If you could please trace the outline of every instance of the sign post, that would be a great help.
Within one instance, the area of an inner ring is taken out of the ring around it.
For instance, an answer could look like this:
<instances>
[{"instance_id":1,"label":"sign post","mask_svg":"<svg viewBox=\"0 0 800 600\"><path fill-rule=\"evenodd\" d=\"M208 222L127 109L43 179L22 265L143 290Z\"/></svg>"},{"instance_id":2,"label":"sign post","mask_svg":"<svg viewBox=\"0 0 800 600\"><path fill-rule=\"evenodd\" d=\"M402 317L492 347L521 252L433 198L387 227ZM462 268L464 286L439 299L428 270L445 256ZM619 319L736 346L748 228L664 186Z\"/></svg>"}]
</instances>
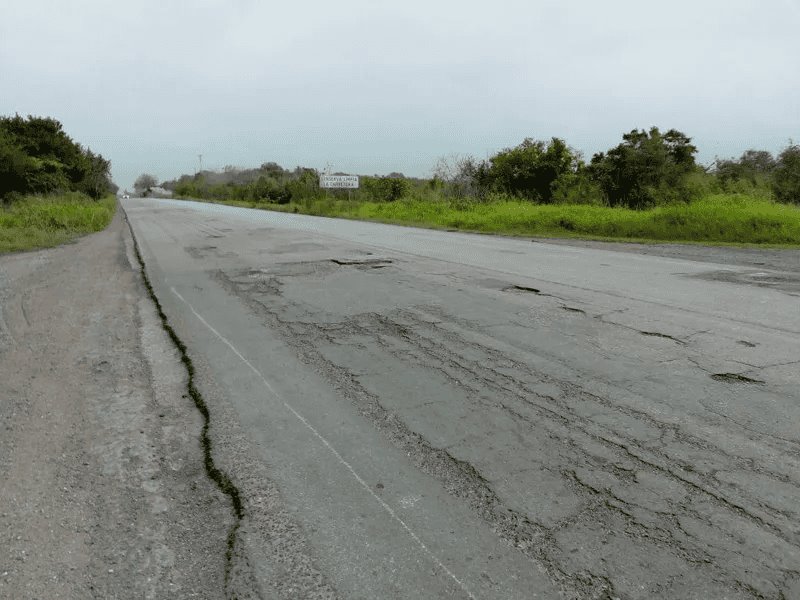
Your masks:
<instances>
[{"instance_id":1,"label":"sign post","mask_svg":"<svg viewBox=\"0 0 800 600\"><path fill-rule=\"evenodd\" d=\"M334 175L322 174L319 181L320 188L329 189L359 189L359 177L352 175Z\"/></svg>"}]
</instances>

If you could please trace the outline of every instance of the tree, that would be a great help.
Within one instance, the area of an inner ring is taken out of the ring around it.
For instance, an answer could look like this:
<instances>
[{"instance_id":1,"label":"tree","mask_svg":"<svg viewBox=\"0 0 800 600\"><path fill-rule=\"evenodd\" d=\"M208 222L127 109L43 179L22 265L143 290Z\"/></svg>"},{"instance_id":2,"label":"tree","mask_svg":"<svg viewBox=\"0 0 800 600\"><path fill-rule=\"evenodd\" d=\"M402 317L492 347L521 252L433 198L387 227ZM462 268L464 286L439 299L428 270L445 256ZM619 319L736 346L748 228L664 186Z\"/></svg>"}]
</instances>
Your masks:
<instances>
[{"instance_id":1,"label":"tree","mask_svg":"<svg viewBox=\"0 0 800 600\"><path fill-rule=\"evenodd\" d=\"M776 160L769 151L749 149L742 154L739 162L754 172L763 174L767 174L772 172L776 165Z\"/></svg>"},{"instance_id":2,"label":"tree","mask_svg":"<svg viewBox=\"0 0 800 600\"><path fill-rule=\"evenodd\" d=\"M368 194L375 200L392 202L400 199L410 191L410 185L407 179L403 178L393 177L391 175L382 177L363 177L361 185Z\"/></svg>"},{"instance_id":3,"label":"tree","mask_svg":"<svg viewBox=\"0 0 800 600\"><path fill-rule=\"evenodd\" d=\"M739 159L717 160L715 166L715 175L724 187L736 182L745 181L754 186L764 183L770 176L776 165L776 160L769 151L751 149L744 152Z\"/></svg>"},{"instance_id":4,"label":"tree","mask_svg":"<svg viewBox=\"0 0 800 600\"><path fill-rule=\"evenodd\" d=\"M539 202L547 203L552 202L556 182L562 177L575 171L579 157L563 140L553 137L549 143L528 138L514 148L507 148L489 159L487 177L489 184L499 191Z\"/></svg>"},{"instance_id":5,"label":"tree","mask_svg":"<svg viewBox=\"0 0 800 600\"><path fill-rule=\"evenodd\" d=\"M3 127L14 140L17 145L28 155L42 159L53 160L62 164L75 176L70 178L74 181L81 175L80 160L83 149L70 138L64 131L60 122L52 118L36 117L30 116L26 118L16 115L13 117L3 118Z\"/></svg>"},{"instance_id":6,"label":"tree","mask_svg":"<svg viewBox=\"0 0 800 600\"><path fill-rule=\"evenodd\" d=\"M485 174L488 167L472 156L466 155L454 154L438 158L432 172L432 185L435 189L438 185L443 189L443 193L448 196L459 198L470 196L480 196L486 187Z\"/></svg>"},{"instance_id":7,"label":"tree","mask_svg":"<svg viewBox=\"0 0 800 600\"><path fill-rule=\"evenodd\" d=\"M606 153L594 154L590 164L591 177L601 188L609 205L633 208L645 208L665 200L677 199L685 195L685 177L696 169L694 157L697 151L690 138L674 128L662 134L656 126L648 130L635 130L623 135L623 142Z\"/></svg>"},{"instance_id":8,"label":"tree","mask_svg":"<svg viewBox=\"0 0 800 600\"><path fill-rule=\"evenodd\" d=\"M324 191L319 188L319 174L317 170L312 168L297 166L294 170L286 183L286 188L294 199L310 199L324 196Z\"/></svg>"},{"instance_id":9,"label":"tree","mask_svg":"<svg viewBox=\"0 0 800 600\"><path fill-rule=\"evenodd\" d=\"M73 141L63 130L61 123L54 119L29 116L25 119L17 115L13 117L0 117L0 197L5 198L12 194L47 194L66 191L77 191L85 193L96 199L106 195L112 187L110 176L110 162Z\"/></svg>"},{"instance_id":10,"label":"tree","mask_svg":"<svg viewBox=\"0 0 800 600\"><path fill-rule=\"evenodd\" d=\"M267 176L262 176L248 186L251 198L250 199L257 201L261 200L279 204L285 204L290 202L292 198L292 191L286 184L280 183L275 179Z\"/></svg>"},{"instance_id":11,"label":"tree","mask_svg":"<svg viewBox=\"0 0 800 600\"><path fill-rule=\"evenodd\" d=\"M87 149L84 154L81 167L82 173L81 179L78 183L78 190L83 192L95 199L99 199L109 192L119 190L110 180L110 161L104 159L101 155L93 153L91 150Z\"/></svg>"},{"instance_id":12,"label":"tree","mask_svg":"<svg viewBox=\"0 0 800 600\"><path fill-rule=\"evenodd\" d=\"M4 200L16 193L20 194L29 192L27 175L32 169L32 160L11 138L6 132L0 129L0 199Z\"/></svg>"},{"instance_id":13,"label":"tree","mask_svg":"<svg viewBox=\"0 0 800 600\"><path fill-rule=\"evenodd\" d=\"M278 178L284 175L286 172L281 166L271 160L270 162L262 163L259 169L262 173L269 177Z\"/></svg>"},{"instance_id":14,"label":"tree","mask_svg":"<svg viewBox=\"0 0 800 600\"><path fill-rule=\"evenodd\" d=\"M134 183L134 188L137 193L141 195L145 195L149 194L152 188L157 186L158 180L153 176L144 172L138 177Z\"/></svg>"},{"instance_id":15,"label":"tree","mask_svg":"<svg viewBox=\"0 0 800 600\"><path fill-rule=\"evenodd\" d=\"M773 191L777 200L781 202L800 204L800 144L791 144L779 154L772 175L772 183Z\"/></svg>"}]
</instances>

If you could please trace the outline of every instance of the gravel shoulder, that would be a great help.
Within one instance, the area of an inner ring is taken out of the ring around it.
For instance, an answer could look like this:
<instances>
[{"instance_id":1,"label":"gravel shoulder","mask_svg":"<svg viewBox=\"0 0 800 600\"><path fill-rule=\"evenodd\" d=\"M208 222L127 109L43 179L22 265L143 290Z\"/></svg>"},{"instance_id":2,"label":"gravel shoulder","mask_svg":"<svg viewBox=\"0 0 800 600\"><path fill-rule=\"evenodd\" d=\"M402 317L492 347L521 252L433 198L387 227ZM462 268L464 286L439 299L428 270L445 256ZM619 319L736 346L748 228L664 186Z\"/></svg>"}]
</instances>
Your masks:
<instances>
[{"instance_id":1,"label":"gravel shoulder","mask_svg":"<svg viewBox=\"0 0 800 600\"><path fill-rule=\"evenodd\" d=\"M226 538L233 521L229 502L206 477L198 440L202 420L185 392L185 373L174 348L164 333L140 279L125 219L120 210L107 230L56 249L0 256L0 481L0 598L218 598L224 596Z\"/></svg>"}]
</instances>

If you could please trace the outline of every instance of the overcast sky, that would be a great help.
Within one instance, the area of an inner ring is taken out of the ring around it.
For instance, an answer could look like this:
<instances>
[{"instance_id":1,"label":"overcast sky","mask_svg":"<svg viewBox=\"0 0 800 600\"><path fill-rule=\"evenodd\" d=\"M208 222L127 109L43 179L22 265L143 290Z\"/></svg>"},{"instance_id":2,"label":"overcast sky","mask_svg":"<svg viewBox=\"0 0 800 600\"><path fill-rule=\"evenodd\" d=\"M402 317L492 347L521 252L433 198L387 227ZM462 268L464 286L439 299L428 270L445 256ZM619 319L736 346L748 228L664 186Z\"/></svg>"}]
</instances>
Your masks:
<instances>
[{"instance_id":1,"label":"overcast sky","mask_svg":"<svg viewBox=\"0 0 800 600\"><path fill-rule=\"evenodd\" d=\"M624 131L653 126L681 129L700 147L699 161L737 155L751 147L778 152L791 138L800 139L800 0L673 0L669 2L627 1L406 0L391 2L344 0L336 2L229 0L157 1L59 0L4 0L0 20L0 113L57 117L72 137L112 160L115 182L128 188L139 173L150 172L161 180L196 171L201 153L204 167L252 167L271 160L289 168L299 165L365 174L396 172L427 176L438 156L461 152L483 157L528 138L562 137L586 156L618 144Z\"/></svg>"}]
</instances>

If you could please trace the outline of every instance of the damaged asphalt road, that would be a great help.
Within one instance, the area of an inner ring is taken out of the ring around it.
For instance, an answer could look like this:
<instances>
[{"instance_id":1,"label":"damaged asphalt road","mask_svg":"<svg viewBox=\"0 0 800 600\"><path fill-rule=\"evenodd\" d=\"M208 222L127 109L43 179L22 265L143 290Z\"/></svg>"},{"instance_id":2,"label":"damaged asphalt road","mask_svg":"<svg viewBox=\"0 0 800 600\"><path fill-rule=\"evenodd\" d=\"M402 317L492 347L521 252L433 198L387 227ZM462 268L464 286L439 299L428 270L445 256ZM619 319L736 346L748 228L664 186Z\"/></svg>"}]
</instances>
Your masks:
<instances>
[{"instance_id":1,"label":"damaged asphalt road","mask_svg":"<svg viewBox=\"0 0 800 600\"><path fill-rule=\"evenodd\" d=\"M674 247L661 255L547 243L280 214L188 202L128 200L124 203L155 293L196 369L195 381L209 408L215 462L240 491L242 512L226 593L240 598L796 598L800 589L800 252L788 251L737 265L737 250L714 249L714 260L676 256Z\"/></svg>"}]
</instances>

